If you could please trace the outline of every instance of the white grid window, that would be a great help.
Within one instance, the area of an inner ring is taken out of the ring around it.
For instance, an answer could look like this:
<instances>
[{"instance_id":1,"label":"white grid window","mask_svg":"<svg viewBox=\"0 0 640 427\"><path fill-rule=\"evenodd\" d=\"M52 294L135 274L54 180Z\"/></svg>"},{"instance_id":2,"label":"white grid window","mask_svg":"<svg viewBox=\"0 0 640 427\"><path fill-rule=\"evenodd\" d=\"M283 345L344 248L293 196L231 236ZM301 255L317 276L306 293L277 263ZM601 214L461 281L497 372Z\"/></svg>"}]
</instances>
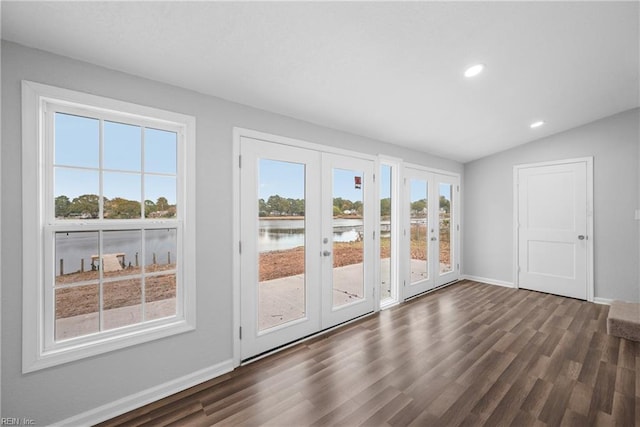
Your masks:
<instances>
[{"instance_id":1,"label":"white grid window","mask_svg":"<svg viewBox=\"0 0 640 427\"><path fill-rule=\"evenodd\" d=\"M195 121L192 117L29 82L23 82L23 133L24 235L24 346L23 371L30 371L194 328L195 317L193 271L193 184L192 170ZM43 307L34 313L33 307Z\"/></svg>"}]
</instances>

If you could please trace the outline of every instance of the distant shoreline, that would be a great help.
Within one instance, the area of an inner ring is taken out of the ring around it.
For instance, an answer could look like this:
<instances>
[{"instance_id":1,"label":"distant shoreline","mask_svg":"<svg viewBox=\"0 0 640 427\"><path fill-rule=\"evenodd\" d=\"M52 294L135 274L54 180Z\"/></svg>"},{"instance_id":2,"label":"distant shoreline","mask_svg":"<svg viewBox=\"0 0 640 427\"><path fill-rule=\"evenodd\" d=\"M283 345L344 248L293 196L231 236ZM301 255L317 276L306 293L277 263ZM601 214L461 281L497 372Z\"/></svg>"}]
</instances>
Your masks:
<instances>
[{"instance_id":1,"label":"distant shoreline","mask_svg":"<svg viewBox=\"0 0 640 427\"><path fill-rule=\"evenodd\" d=\"M262 217L259 217L260 220L303 220L306 218L303 216L266 216ZM339 215L332 217L335 219L362 219L364 218L360 215Z\"/></svg>"}]
</instances>

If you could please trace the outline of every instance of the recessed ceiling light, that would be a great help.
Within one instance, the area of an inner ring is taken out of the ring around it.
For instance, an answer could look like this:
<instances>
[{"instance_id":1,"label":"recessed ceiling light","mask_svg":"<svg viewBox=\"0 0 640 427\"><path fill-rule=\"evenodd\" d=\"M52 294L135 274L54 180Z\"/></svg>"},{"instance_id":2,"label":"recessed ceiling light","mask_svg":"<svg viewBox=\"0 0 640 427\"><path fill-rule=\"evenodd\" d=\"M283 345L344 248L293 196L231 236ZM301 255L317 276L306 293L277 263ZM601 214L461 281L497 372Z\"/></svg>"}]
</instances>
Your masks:
<instances>
[{"instance_id":1,"label":"recessed ceiling light","mask_svg":"<svg viewBox=\"0 0 640 427\"><path fill-rule=\"evenodd\" d=\"M464 76L468 78L476 76L481 73L484 69L485 68L484 64L477 64L470 67L464 72Z\"/></svg>"},{"instance_id":2,"label":"recessed ceiling light","mask_svg":"<svg viewBox=\"0 0 640 427\"><path fill-rule=\"evenodd\" d=\"M530 125L530 129L531 127L532 129L537 128L545 124L545 122L543 121L536 121Z\"/></svg>"}]
</instances>

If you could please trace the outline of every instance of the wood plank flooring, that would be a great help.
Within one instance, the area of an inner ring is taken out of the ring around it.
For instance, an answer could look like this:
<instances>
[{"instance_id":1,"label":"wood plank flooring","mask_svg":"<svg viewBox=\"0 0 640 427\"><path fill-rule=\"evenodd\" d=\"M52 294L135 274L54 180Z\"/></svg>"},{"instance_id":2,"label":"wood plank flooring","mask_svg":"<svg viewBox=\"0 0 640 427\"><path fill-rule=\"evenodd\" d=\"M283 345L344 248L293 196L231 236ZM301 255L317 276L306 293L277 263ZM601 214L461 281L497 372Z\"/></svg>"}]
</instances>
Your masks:
<instances>
[{"instance_id":1,"label":"wood plank flooring","mask_svg":"<svg viewBox=\"0 0 640 427\"><path fill-rule=\"evenodd\" d=\"M102 426L227 425L318 426L328 425L413 426L546 426L640 426L640 344L606 335L607 306L546 294L463 281L311 340L207 382L104 423Z\"/></svg>"}]
</instances>

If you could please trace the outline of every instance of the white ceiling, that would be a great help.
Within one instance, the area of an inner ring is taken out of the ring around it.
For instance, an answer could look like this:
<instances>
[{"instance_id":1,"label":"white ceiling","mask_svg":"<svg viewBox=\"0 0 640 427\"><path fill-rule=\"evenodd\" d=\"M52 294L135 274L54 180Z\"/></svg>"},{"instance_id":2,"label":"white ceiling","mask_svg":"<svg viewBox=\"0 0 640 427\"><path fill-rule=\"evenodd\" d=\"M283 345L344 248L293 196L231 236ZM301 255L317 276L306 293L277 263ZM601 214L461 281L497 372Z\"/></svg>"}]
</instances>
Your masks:
<instances>
[{"instance_id":1,"label":"white ceiling","mask_svg":"<svg viewBox=\"0 0 640 427\"><path fill-rule=\"evenodd\" d=\"M2 2L2 38L34 47L327 126L465 162L639 106L639 2L311 2L236 2ZM486 64L486 71L471 81L461 76L467 66L480 62ZM532 131L528 125L539 118L548 124Z\"/></svg>"}]
</instances>

